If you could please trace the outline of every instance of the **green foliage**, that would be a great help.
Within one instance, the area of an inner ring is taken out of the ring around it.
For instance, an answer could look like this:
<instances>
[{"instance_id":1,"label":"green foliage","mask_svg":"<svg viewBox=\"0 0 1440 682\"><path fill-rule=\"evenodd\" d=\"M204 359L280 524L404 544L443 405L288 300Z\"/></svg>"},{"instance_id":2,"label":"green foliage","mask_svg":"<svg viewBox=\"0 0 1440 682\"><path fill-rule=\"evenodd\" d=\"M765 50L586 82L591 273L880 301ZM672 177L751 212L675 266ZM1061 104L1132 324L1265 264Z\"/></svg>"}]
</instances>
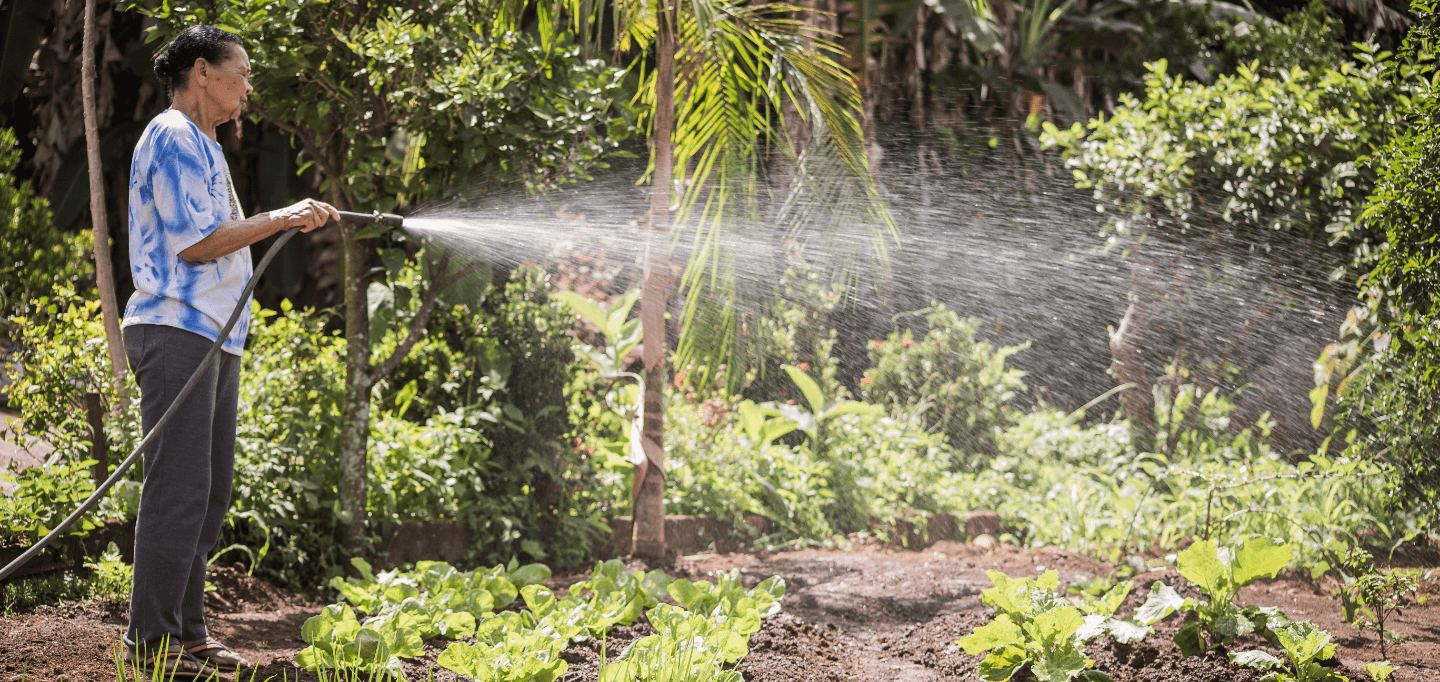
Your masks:
<instances>
[{"instance_id":1,"label":"green foliage","mask_svg":"<svg viewBox=\"0 0 1440 682\"><path fill-rule=\"evenodd\" d=\"M418 656L423 652L423 642L417 629L400 624L399 619L377 619L376 623L361 625L349 605L338 604L327 607L318 615L307 620L302 628L302 638L309 646L296 654L296 663L311 671L334 670L362 672L387 679L406 679L399 659Z\"/></svg>"},{"instance_id":2,"label":"green foliage","mask_svg":"<svg viewBox=\"0 0 1440 682\"><path fill-rule=\"evenodd\" d=\"M658 633L647 636L630 645L617 660L604 666L599 676L601 682L697 682L713 680L717 682L741 682L743 678L740 672L726 668L748 654L748 633L743 634L729 626L735 621L723 618L710 618L664 604L649 611L647 618ZM754 624L758 630L758 618Z\"/></svg>"},{"instance_id":3,"label":"green foliage","mask_svg":"<svg viewBox=\"0 0 1440 682\"><path fill-rule=\"evenodd\" d=\"M398 204L449 196L472 185L473 177L518 181L537 189L588 177L593 170L606 167L602 157L631 132L627 111L621 89L623 71L597 59L583 59L570 34L520 32L501 16L507 5L434 0L421 5L405 2L371 3L359 10L338 12L324 3L271 3L265 0L219 0L150 8L134 2L125 7L157 18L158 24L148 39L165 40L194 23L211 23L241 35L254 67L252 104L258 116L297 136L307 158L360 207L392 212Z\"/></svg>"},{"instance_id":4,"label":"green foliage","mask_svg":"<svg viewBox=\"0 0 1440 682\"><path fill-rule=\"evenodd\" d=\"M512 565L461 572L441 562L421 562L409 571L394 570L375 575L368 564L357 559L353 563L360 577L331 581L347 600L372 614L361 623L348 605L334 604L306 622L302 635L310 646L297 656L297 662L311 670L355 671L399 675L399 658L418 656L421 640L441 636L454 640L474 638L475 643L457 642L448 646L437 660L443 668L480 680L549 682L564 674L568 665L559 655L571 642L591 637L603 638L614 626L632 624L648 607L650 623L661 633L636 643L621 658L620 671L637 662L670 655L689 646L706 655L702 662L713 672L744 655L748 636L760 628L760 618L777 612L784 589L782 580L773 577L751 591L738 587L738 573L726 576L714 586L704 582L673 587L664 572L628 573L617 559L597 564L589 579L573 584L567 596L559 597L539 583L551 574L544 565ZM689 612L659 603L669 587L695 607ZM518 599L525 608L494 613ZM694 642L676 642L676 636L696 638Z\"/></svg>"},{"instance_id":5,"label":"green foliage","mask_svg":"<svg viewBox=\"0 0 1440 682\"><path fill-rule=\"evenodd\" d=\"M99 558L85 562L84 566L91 574L90 578L91 588L90 597L101 601L119 602L128 600L131 593L133 581L133 566L125 563L122 559L117 545L113 541L107 545L107 549Z\"/></svg>"},{"instance_id":6,"label":"green foliage","mask_svg":"<svg viewBox=\"0 0 1440 682\"><path fill-rule=\"evenodd\" d=\"M1060 146L1080 188L1093 188L1102 210L1113 210L1111 244L1155 226L1179 229L1248 225L1299 231L1317 238L1343 230L1358 211L1376 175L1359 161L1400 129L1406 102L1383 77L1390 55L1362 45L1355 62L1307 67L1275 64L1272 71L1253 64L1240 66L1234 75L1222 75L1211 85L1198 84L1168 73L1164 60L1148 65L1143 100L1124 94L1112 118L1101 117L1063 132L1047 123L1044 144Z\"/></svg>"},{"instance_id":7,"label":"green foliage","mask_svg":"<svg viewBox=\"0 0 1440 682\"><path fill-rule=\"evenodd\" d=\"M93 267L87 253L93 244L88 233L64 234L52 225L48 200L35 195L28 182L19 180L15 176L21 153L12 129L0 127L0 338L9 334L6 317L23 311L33 298L47 295L56 284L73 285L76 281L90 277Z\"/></svg>"},{"instance_id":8,"label":"green foliage","mask_svg":"<svg viewBox=\"0 0 1440 682\"><path fill-rule=\"evenodd\" d=\"M469 677L479 682L550 682L563 676L568 669L568 662L559 657L565 646L564 640L551 637L544 633L524 633L508 632L497 641L481 641L472 645L462 643L452 644L441 653L437 661L441 667Z\"/></svg>"},{"instance_id":9,"label":"green foliage","mask_svg":"<svg viewBox=\"0 0 1440 682\"><path fill-rule=\"evenodd\" d=\"M27 448L39 440L55 448L47 460L76 462L91 457L90 433L84 397L87 392L100 394L110 462L122 460L139 439L139 410L117 410L121 395L138 395L138 389L129 373L117 385L108 357L99 300L81 297L68 284L61 284L49 295L32 300L29 314L12 318L13 334L21 347L9 366L14 382L10 387L11 402L20 409L20 425L8 421L1 430L5 439Z\"/></svg>"},{"instance_id":10,"label":"green foliage","mask_svg":"<svg viewBox=\"0 0 1440 682\"><path fill-rule=\"evenodd\" d=\"M996 511L1020 543L1035 546L1057 546L1117 561L1129 553L1162 554L1179 549L1189 537L1210 535L1236 541L1252 535L1280 538L1297 550L1303 564L1324 572L1364 529L1377 528L1393 543L1411 534L1413 519L1387 513L1379 496L1393 479L1374 463L1320 455L1292 464L1255 436L1233 435L1223 428L1172 455L1133 452L1126 422L1114 421L1081 426L1082 413L1063 413L1042 407L1024 416L999 438L1000 454L982 471L954 476L936 495L942 505L951 509Z\"/></svg>"},{"instance_id":11,"label":"green foliage","mask_svg":"<svg viewBox=\"0 0 1440 682\"><path fill-rule=\"evenodd\" d=\"M1058 573L1050 569L1037 578L1011 578L997 571L986 571L994 586L982 592L981 601L995 610L997 615L989 624L975 628L971 634L960 639L957 644L971 655L990 652L979 664L979 677L988 682L1005 682L1028 663L1034 676L1043 682L1066 682L1077 679L1093 682L1109 681L1109 675L1091 670L1095 662L1083 656L1085 618L1081 612L1055 591L1058 587Z\"/></svg>"},{"instance_id":12,"label":"green foliage","mask_svg":"<svg viewBox=\"0 0 1440 682\"><path fill-rule=\"evenodd\" d=\"M918 340L909 329L892 331L884 341L875 341L870 350L871 367L861 380L861 395L866 401L883 406L897 419L917 422L926 430L944 435L957 453L963 453L964 460L953 463L956 467L973 468L996 454L996 433L1014 423L1015 415L1009 402L1024 389L1023 372L1005 366L1011 356L1027 348L1029 344L998 348L975 339L979 321L960 317L937 302L929 308L912 314L923 315L928 329Z\"/></svg>"},{"instance_id":13,"label":"green foliage","mask_svg":"<svg viewBox=\"0 0 1440 682\"><path fill-rule=\"evenodd\" d=\"M94 460L83 460L78 462L59 462L52 465L26 468L15 474L0 474L0 482L14 487L10 494L0 499L0 537L32 543L47 534L74 511L95 490L90 467L94 465ZM88 514L67 531L68 535L83 536L99 525Z\"/></svg>"},{"instance_id":14,"label":"green foliage","mask_svg":"<svg viewBox=\"0 0 1440 682\"><path fill-rule=\"evenodd\" d=\"M56 604L65 601L87 599L93 592L95 584L80 573L65 571L8 579L0 586L0 613L9 618L17 611L41 604Z\"/></svg>"},{"instance_id":15,"label":"green foliage","mask_svg":"<svg viewBox=\"0 0 1440 682\"><path fill-rule=\"evenodd\" d=\"M1369 553L1358 547L1351 549L1344 560L1345 580L1339 591L1345 622L1353 626L1362 634L1368 629L1375 632L1379 641L1382 658L1388 659L1388 643L1404 641L1404 636L1385 627L1386 620L1393 616L1400 616L1403 608L1411 604L1424 605L1428 599L1428 595L1418 590L1425 573L1417 569L1397 569L1382 570L1376 567Z\"/></svg>"},{"instance_id":16,"label":"green foliage","mask_svg":"<svg viewBox=\"0 0 1440 682\"><path fill-rule=\"evenodd\" d=\"M1233 603L1239 589L1258 579L1274 577L1293 560L1294 553L1291 547L1260 537L1252 537L1222 550L1212 541L1197 542L1177 556L1179 573L1206 594L1207 600L1183 598L1161 580L1153 584L1149 598L1135 613L1136 620L1148 626L1177 612L1194 612L1198 618L1185 623L1176 634L1175 642L1184 656L1196 656L1218 647L1229 647L1237 637L1255 633L1273 641L1278 629L1289 621L1278 609L1252 606L1241 608Z\"/></svg>"},{"instance_id":17,"label":"green foliage","mask_svg":"<svg viewBox=\"0 0 1440 682\"><path fill-rule=\"evenodd\" d=\"M739 572L736 568L727 574L722 572L714 585L705 580L695 583L685 579L673 581L667 587L668 594L688 610L703 616L736 618L753 611L759 618L767 617L780 611L780 599L784 596L786 588L784 580L776 575L768 578L749 591L745 589L739 583ZM754 624L758 629L758 618ZM753 630L742 634L751 634Z\"/></svg>"},{"instance_id":18,"label":"green foliage","mask_svg":"<svg viewBox=\"0 0 1440 682\"><path fill-rule=\"evenodd\" d=\"M1440 344L1440 280L1436 276L1440 253L1434 237L1440 229L1440 100L1435 89L1440 83L1435 58L1440 49L1440 15L1434 2L1416 2L1411 9L1418 17L1399 56L1385 73L1390 82L1410 86L1412 107L1402 130L1365 165L1379 176L1355 226L1345 234L1365 243L1355 256L1369 271L1358 282L1364 304L1353 309L1342 330L1343 340L1329 348L1317 363L1315 400L1317 415L1323 412L1328 394L1337 396L1337 436L1351 442L1352 453L1393 466L1400 476L1399 484L1384 494L1394 509L1421 511L1432 529L1440 525L1440 464L1433 455L1440 447Z\"/></svg>"},{"instance_id":19,"label":"green foliage","mask_svg":"<svg viewBox=\"0 0 1440 682\"><path fill-rule=\"evenodd\" d=\"M1233 662L1262 670L1279 669L1263 677L1262 682L1343 682L1349 678L1318 663L1335 658L1336 645L1329 642L1331 636L1307 620L1276 626L1273 631L1276 646L1283 651L1289 663L1289 669L1285 668L1284 662L1267 653L1258 650L1237 653L1230 657Z\"/></svg>"}]
</instances>

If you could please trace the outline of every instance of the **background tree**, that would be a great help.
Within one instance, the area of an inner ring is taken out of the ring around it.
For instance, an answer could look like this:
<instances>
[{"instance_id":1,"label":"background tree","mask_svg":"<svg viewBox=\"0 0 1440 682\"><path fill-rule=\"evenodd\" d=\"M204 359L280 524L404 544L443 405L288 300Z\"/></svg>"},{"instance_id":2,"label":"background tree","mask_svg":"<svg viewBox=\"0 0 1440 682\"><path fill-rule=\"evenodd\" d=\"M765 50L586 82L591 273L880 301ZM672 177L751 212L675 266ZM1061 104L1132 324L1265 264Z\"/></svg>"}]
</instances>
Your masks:
<instances>
[{"instance_id":1,"label":"background tree","mask_svg":"<svg viewBox=\"0 0 1440 682\"><path fill-rule=\"evenodd\" d=\"M116 381L122 380L128 368L120 334L120 313L117 300L112 263L110 258L109 227L106 211L103 176L100 155L100 142L95 101L95 0L86 0L85 7L81 68L83 114L84 118L95 262L96 283L99 291L109 356Z\"/></svg>"},{"instance_id":2,"label":"background tree","mask_svg":"<svg viewBox=\"0 0 1440 682\"><path fill-rule=\"evenodd\" d=\"M743 234L761 240L836 232L841 226L860 227L873 245L873 255L883 260L886 240L894 236L893 224L877 193L865 157L859 117L861 104L853 76L838 63L841 51L824 32L786 15L804 8L780 4L749 5L733 0L708 0L680 5L673 18L673 47L669 22L660 21L665 3L618 2L617 53L655 49L655 68L644 74L639 95L646 107L643 119L653 130L650 177L654 185L651 220L667 231L669 241L689 249L677 290L684 298L676 361L693 371L699 383L743 365L749 350L741 331L749 301L767 293L741 287L735 266L737 239ZM663 391L667 345L665 313L672 290L666 244L651 243L642 285L641 316L644 326L645 392L643 400L643 453L636 453L634 553L651 557L663 556ZM768 146L788 157L793 174L786 194L765 207L759 195L760 162ZM760 216L768 210L779 229L767 234ZM808 135L799 140L788 133L799 122ZM855 263L830 264L844 277ZM744 371L737 370L725 379L736 383Z\"/></svg>"},{"instance_id":3,"label":"background tree","mask_svg":"<svg viewBox=\"0 0 1440 682\"><path fill-rule=\"evenodd\" d=\"M1440 15L1434 2L1416 2L1411 9L1419 17L1399 57L1385 74L1396 90L1407 91L1417 106L1404 117L1405 130L1369 160L1366 166L1379 176L1358 220L1341 234L1368 246L1357 252L1357 262L1368 269L1358 281L1363 304L1350 312L1341 341L1330 347L1317 365L1316 411L1324 410L1327 392L1337 398L1336 410L1345 418L1337 422L1337 436L1345 437L1349 428L1360 427L1349 453L1387 462L1399 471L1402 484L1390 491L1389 501L1394 507L1420 510L1432 529L1440 526L1440 383L1440 249L1435 242L1440 232L1440 98L1436 94L1436 52L1440 47Z\"/></svg>"}]
</instances>

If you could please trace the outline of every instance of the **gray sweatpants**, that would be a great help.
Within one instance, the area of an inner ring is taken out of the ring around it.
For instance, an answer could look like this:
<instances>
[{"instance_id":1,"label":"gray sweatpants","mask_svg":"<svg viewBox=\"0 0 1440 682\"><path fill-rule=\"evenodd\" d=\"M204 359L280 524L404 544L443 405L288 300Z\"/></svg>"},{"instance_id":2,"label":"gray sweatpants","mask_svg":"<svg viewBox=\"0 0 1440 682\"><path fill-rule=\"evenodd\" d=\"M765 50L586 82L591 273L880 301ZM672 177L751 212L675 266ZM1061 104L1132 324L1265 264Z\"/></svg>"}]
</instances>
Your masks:
<instances>
[{"instance_id":1,"label":"gray sweatpants","mask_svg":"<svg viewBox=\"0 0 1440 682\"><path fill-rule=\"evenodd\" d=\"M202 379L144 455L142 497L136 525L133 586L125 641L132 647L155 648L167 635L171 644L208 637L203 611L205 575L208 555L215 545L229 504L233 479L240 357L221 351L206 370ZM132 325L123 330L126 353L140 389L143 428L148 434L197 368L213 342L198 334L163 325Z\"/></svg>"}]
</instances>

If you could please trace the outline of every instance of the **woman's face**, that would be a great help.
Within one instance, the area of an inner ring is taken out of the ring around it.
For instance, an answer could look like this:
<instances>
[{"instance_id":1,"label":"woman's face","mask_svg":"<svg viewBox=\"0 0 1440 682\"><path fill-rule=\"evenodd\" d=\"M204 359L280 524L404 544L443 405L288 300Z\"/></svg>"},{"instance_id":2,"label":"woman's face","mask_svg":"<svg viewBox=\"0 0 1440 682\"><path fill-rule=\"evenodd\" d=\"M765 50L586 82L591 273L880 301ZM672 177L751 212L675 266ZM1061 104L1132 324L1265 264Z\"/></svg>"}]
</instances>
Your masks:
<instances>
[{"instance_id":1,"label":"woman's face","mask_svg":"<svg viewBox=\"0 0 1440 682\"><path fill-rule=\"evenodd\" d=\"M224 120L238 118L248 100L248 96L253 90L249 83L250 69L250 61L246 52L240 45L229 44L229 56L220 65L209 65L206 93L218 113L224 113Z\"/></svg>"}]
</instances>

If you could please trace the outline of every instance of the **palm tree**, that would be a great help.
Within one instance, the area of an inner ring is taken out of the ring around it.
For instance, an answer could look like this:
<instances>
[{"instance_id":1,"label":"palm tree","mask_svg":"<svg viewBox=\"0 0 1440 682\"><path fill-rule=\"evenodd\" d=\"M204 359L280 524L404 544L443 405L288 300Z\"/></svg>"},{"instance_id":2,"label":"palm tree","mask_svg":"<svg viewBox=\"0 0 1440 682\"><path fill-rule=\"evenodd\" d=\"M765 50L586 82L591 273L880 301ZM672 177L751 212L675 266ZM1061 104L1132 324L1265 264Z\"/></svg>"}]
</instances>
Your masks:
<instances>
[{"instance_id":1,"label":"palm tree","mask_svg":"<svg viewBox=\"0 0 1440 682\"><path fill-rule=\"evenodd\" d=\"M828 34L791 16L807 8L779 4L747 5L739 0L615 0L613 10L617 54L655 49L654 69L643 71L640 95L653 136L650 178L653 187L648 244L640 302L646 374L643 404L642 453L636 453L633 555L659 559L665 552L663 513L664 461L662 408L667 331L665 313L673 293L684 299L677 360L693 368L702 381L713 377L720 367L741 368L747 349L742 331L747 292L740 285L733 243L761 224L761 160L770 147L778 148L794 171L783 197L775 197L772 223L791 238L813 228L840 227L839 214L862 218L871 241L870 256L883 261L887 242L895 237L894 225L872 181L864 152L859 115L862 105L854 77L838 62L843 53ZM674 245L683 245L689 252L677 283L672 276L670 256ZM572 0L566 10L576 22L595 20L589 4ZM854 279L854 263L839 263L834 270Z\"/></svg>"}]
</instances>

